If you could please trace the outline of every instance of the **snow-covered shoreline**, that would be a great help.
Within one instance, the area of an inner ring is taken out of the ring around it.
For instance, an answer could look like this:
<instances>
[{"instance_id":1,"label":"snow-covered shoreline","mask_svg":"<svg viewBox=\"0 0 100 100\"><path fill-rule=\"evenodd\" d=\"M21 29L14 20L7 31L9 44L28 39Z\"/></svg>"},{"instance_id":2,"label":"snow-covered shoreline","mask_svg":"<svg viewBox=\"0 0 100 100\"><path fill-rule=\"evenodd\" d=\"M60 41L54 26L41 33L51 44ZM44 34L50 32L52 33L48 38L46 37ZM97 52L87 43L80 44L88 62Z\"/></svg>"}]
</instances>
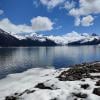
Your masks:
<instances>
[{"instance_id":1,"label":"snow-covered shoreline","mask_svg":"<svg viewBox=\"0 0 100 100\"><path fill-rule=\"evenodd\" d=\"M13 74L9 75L5 78L0 80L0 100L100 100L100 62L94 62L96 63L85 64L75 65L74 68L70 68L56 69L58 70L51 68L53 69L48 69L36 68L30 69L22 73ZM83 71L86 70L86 73ZM81 74L79 73L82 72ZM80 76L82 77L79 77ZM98 90L95 90L96 89Z\"/></svg>"}]
</instances>

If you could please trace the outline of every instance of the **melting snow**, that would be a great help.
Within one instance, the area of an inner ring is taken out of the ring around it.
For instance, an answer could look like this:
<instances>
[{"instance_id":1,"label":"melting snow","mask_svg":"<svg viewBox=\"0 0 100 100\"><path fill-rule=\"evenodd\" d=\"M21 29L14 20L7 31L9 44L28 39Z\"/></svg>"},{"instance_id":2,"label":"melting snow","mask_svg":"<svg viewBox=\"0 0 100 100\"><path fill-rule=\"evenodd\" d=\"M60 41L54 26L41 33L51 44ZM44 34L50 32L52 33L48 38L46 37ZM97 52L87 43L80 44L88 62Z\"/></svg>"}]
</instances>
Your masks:
<instances>
[{"instance_id":1,"label":"melting snow","mask_svg":"<svg viewBox=\"0 0 100 100\"><path fill-rule=\"evenodd\" d=\"M96 87L95 84L95 82L98 80L92 80L88 78L83 81L59 81L58 78L56 78L61 72L65 70L66 69L61 69L57 70L53 69L48 69L35 68L31 69L22 73L13 74L9 75L5 78L1 80L0 81L0 100L5 100L5 97L8 96L13 95L15 93L20 93L26 90L27 89L31 90L35 90L35 92L31 93L25 93L17 99L20 100L75 100L76 97L72 94L75 93L77 93L82 92L80 93L85 93L89 96L86 98L79 98L76 100L100 100L100 96L95 95L91 92L94 90L92 89ZM43 83L44 85L52 88L52 90L48 89L43 89L35 88L35 86L39 83ZM79 86L82 84L86 84L88 83L90 85L88 89L83 89Z\"/></svg>"}]
</instances>

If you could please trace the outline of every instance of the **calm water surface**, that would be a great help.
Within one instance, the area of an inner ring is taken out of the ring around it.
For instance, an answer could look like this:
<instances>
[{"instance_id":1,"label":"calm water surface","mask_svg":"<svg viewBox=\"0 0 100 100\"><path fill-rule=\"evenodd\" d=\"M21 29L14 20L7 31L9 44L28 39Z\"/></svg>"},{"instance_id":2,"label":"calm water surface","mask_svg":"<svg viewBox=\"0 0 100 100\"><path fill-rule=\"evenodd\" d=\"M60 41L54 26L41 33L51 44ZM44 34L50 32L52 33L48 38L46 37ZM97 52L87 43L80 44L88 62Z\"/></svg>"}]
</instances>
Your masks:
<instances>
[{"instance_id":1,"label":"calm water surface","mask_svg":"<svg viewBox=\"0 0 100 100\"><path fill-rule=\"evenodd\" d=\"M53 67L58 68L65 67L70 65L77 64L84 62L99 61L100 61L100 46L69 46L61 46L59 47L29 47L25 48L21 47L19 48L0 48L0 78L2 78L9 74L14 73L16 73L24 71L30 68L42 67L43 68Z\"/></svg>"}]
</instances>

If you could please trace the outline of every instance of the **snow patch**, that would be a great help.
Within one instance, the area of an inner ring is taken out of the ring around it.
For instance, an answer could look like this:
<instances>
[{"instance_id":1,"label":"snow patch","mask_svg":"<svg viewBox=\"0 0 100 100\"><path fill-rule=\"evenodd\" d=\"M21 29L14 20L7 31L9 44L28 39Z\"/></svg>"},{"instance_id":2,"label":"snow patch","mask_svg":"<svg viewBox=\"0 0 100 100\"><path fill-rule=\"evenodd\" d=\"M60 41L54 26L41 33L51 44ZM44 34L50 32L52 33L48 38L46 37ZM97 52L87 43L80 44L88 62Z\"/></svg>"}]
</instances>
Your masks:
<instances>
[{"instance_id":1,"label":"snow patch","mask_svg":"<svg viewBox=\"0 0 100 100\"><path fill-rule=\"evenodd\" d=\"M85 93L89 96L88 97L83 99L84 100L100 100L100 96L99 96L92 94L93 88L95 88L95 82L98 80L93 80L88 78L84 81L78 80L80 81L59 81L58 78L56 78L61 72L65 70L66 69L58 69L60 70L50 69L34 68L32 69L31 69L22 73L13 74L9 75L5 78L1 80L0 81L0 100L4 100L5 97L11 95L13 95L15 93L20 93L26 90L27 89L31 90L35 90L35 92L33 93L28 93L30 94L25 93L21 96L20 96L18 100L50 100L54 100L52 99L57 98L59 100L72 100L76 98L73 94L73 93L77 93L82 92L80 93ZM39 83L43 83L45 86L52 87L52 90L47 89L43 89L35 88L35 86ZM85 90L80 87L81 84L87 84L87 83L89 84L89 88ZM77 99L80 100L80 98Z\"/></svg>"}]
</instances>

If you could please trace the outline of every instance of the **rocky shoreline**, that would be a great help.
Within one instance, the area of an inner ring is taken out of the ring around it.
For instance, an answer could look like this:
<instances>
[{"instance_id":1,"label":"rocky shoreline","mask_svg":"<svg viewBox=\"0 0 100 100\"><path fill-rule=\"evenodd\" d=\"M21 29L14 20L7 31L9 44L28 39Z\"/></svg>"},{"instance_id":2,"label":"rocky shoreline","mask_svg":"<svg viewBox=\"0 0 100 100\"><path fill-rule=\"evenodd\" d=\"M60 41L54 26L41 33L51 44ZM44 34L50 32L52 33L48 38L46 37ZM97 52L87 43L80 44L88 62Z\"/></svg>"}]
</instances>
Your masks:
<instances>
[{"instance_id":1,"label":"rocky shoreline","mask_svg":"<svg viewBox=\"0 0 100 100\"><path fill-rule=\"evenodd\" d=\"M80 80L84 78L89 78L93 79L96 78L100 78L100 75L94 76L91 75L91 73L100 73L100 62L97 62L93 63L83 63L78 65L70 66L70 69L66 71L63 71L58 77L60 81L71 81Z\"/></svg>"},{"instance_id":2,"label":"rocky shoreline","mask_svg":"<svg viewBox=\"0 0 100 100\"><path fill-rule=\"evenodd\" d=\"M45 78L42 80L41 78L41 81L38 81L35 79L36 82L30 88L26 87L24 88L27 88L22 90L24 91L19 92L15 92L11 94L4 97L4 100L100 100L100 62L95 62L91 63L84 63L72 66L69 67L71 68L67 68L49 71L45 73L44 71L41 75L40 73L40 77ZM33 80L31 83L35 82L34 81L34 77ZM27 81L27 82L29 86L29 81ZM29 75L30 75L29 71L28 74ZM28 77L29 79L31 78L29 77ZM24 80L25 82L25 77ZM32 75L32 72L31 73Z\"/></svg>"}]
</instances>

